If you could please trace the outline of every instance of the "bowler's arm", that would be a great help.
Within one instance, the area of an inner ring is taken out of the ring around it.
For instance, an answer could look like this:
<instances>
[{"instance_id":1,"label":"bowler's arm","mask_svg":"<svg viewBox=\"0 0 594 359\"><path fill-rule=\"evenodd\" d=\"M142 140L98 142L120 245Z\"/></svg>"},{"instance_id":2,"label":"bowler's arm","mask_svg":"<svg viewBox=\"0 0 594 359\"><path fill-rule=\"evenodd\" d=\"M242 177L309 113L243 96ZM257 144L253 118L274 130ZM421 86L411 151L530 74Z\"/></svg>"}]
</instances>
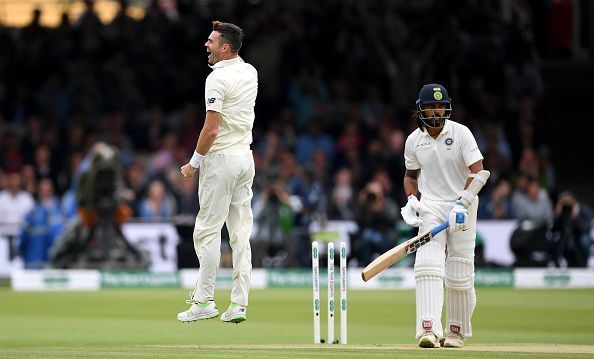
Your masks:
<instances>
[{"instance_id":1,"label":"bowler's arm","mask_svg":"<svg viewBox=\"0 0 594 359\"><path fill-rule=\"evenodd\" d=\"M218 130L220 121L220 113L215 111L207 111L204 124L199 136L196 147L195 151L202 155L206 155L212 146L218 134Z\"/></svg>"},{"instance_id":2,"label":"bowler's arm","mask_svg":"<svg viewBox=\"0 0 594 359\"><path fill-rule=\"evenodd\" d=\"M207 111L204 124L200 133L196 146L195 151L198 155L193 156L205 156L212 146L218 134L218 130L220 121L220 113L213 111ZM196 172L198 166L193 167L190 162L181 167L181 173L183 177L188 178L193 176Z\"/></svg>"}]
</instances>

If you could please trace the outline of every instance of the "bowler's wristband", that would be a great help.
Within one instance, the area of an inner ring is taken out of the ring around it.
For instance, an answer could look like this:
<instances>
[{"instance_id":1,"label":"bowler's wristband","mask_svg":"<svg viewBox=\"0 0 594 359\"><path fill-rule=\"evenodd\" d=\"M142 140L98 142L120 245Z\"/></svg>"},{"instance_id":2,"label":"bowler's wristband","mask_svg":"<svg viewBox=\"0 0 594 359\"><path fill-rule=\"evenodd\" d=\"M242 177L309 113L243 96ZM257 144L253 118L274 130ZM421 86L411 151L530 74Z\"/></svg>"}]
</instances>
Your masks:
<instances>
[{"instance_id":1,"label":"bowler's wristband","mask_svg":"<svg viewBox=\"0 0 594 359\"><path fill-rule=\"evenodd\" d=\"M201 161L203 160L205 156L198 153L199 152L194 151L192 157L189 162L192 167L197 169L200 165Z\"/></svg>"}]
</instances>

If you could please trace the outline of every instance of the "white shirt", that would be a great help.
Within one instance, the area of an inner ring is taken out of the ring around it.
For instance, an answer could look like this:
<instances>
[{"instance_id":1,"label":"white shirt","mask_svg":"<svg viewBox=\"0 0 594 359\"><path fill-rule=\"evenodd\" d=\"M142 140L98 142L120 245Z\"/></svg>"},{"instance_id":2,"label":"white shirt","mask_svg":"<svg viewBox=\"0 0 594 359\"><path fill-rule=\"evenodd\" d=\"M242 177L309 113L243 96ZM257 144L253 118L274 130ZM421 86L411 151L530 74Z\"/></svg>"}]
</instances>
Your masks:
<instances>
[{"instance_id":1,"label":"white shirt","mask_svg":"<svg viewBox=\"0 0 594 359\"><path fill-rule=\"evenodd\" d=\"M19 191L15 196L7 190L4 190L0 192L0 223L7 224L21 224L27 214L31 211L34 206L34 201L32 196L27 191Z\"/></svg>"},{"instance_id":2,"label":"white shirt","mask_svg":"<svg viewBox=\"0 0 594 359\"><path fill-rule=\"evenodd\" d=\"M220 61L210 67L214 70L207 78L205 84L205 93L206 111L215 111L221 114L217 137L208 153L213 153L221 150L248 149L252 141L252 130L255 117L254 109L258 87L258 77L257 70L238 56L232 59Z\"/></svg>"},{"instance_id":3,"label":"white shirt","mask_svg":"<svg viewBox=\"0 0 594 359\"><path fill-rule=\"evenodd\" d=\"M445 126L435 140L424 130L417 129L407 137L405 148L405 165L408 170L421 170L418 182L419 190L424 198L437 201L454 201L459 198L470 173L468 166L483 159L482 155L472 134L466 126L450 120L446 120Z\"/></svg>"}]
</instances>

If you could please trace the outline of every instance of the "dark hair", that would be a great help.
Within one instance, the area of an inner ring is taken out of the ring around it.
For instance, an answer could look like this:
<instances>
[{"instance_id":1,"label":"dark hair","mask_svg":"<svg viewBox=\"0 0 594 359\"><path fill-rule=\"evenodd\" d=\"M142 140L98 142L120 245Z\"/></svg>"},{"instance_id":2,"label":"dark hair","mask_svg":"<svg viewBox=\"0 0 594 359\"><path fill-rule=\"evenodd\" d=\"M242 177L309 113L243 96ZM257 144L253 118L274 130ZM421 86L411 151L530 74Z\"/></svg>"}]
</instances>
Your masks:
<instances>
[{"instance_id":1,"label":"dark hair","mask_svg":"<svg viewBox=\"0 0 594 359\"><path fill-rule=\"evenodd\" d=\"M229 44L232 51L234 52L238 52L242 46L242 42L244 35L243 30L237 26L233 24L219 21L213 21L213 31L219 32L221 36L221 42Z\"/></svg>"},{"instance_id":2,"label":"dark hair","mask_svg":"<svg viewBox=\"0 0 594 359\"><path fill-rule=\"evenodd\" d=\"M424 124L422 120L419 117L418 111L415 109L409 111L410 117L411 119L415 121L419 129L422 131L424 130Z\"/></svg>"}]
</instances>

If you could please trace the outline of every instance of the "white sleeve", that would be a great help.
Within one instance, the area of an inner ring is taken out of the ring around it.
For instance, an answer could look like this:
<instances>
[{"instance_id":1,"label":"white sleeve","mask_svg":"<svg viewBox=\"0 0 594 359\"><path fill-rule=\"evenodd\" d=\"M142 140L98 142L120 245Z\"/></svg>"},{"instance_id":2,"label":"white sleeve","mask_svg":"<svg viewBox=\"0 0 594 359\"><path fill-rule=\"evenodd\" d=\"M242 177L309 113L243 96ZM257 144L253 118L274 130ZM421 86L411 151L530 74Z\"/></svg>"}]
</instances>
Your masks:
<instances>
[{"instance_id":1,"label":"white sleeve","mask_svg":"<svg viewBox=\"0 0 594 359\"><path fill-rule=\"evenodd\" d=\"M474 163L478 161L483 159L482 155L474 137L469 129L466 126L462 127L463 131L462 139L461 144L461 152L464 160L467 166L469 166Z\"/></svg>"},{"instance_id":2,"label":"white sleeve","mask_svg":"<svg viewBox=\"0 0 594 359\"><path fill-rule=\"evenodd\" d=\"M223 108L223 102L225 95L225 85L221 77L217 76L213 71L207 78L205 84L205 105L206 111L213 111L221 113Z\"/></svg>"},{"instance_id":3,"label":"white sleeve","mask_svg":"<svg viewBox=\"0 0 594 359\"><path fill-rule=\"evenodd\" d=\"M405 143L405 149L404 153L405 163L406 169L411 170L415 170L420 169L420 165L417 158L416 154L414 151L414 145L411 140L412 136L408 136L408 137Z\"/></svg>"}]
</instances>

